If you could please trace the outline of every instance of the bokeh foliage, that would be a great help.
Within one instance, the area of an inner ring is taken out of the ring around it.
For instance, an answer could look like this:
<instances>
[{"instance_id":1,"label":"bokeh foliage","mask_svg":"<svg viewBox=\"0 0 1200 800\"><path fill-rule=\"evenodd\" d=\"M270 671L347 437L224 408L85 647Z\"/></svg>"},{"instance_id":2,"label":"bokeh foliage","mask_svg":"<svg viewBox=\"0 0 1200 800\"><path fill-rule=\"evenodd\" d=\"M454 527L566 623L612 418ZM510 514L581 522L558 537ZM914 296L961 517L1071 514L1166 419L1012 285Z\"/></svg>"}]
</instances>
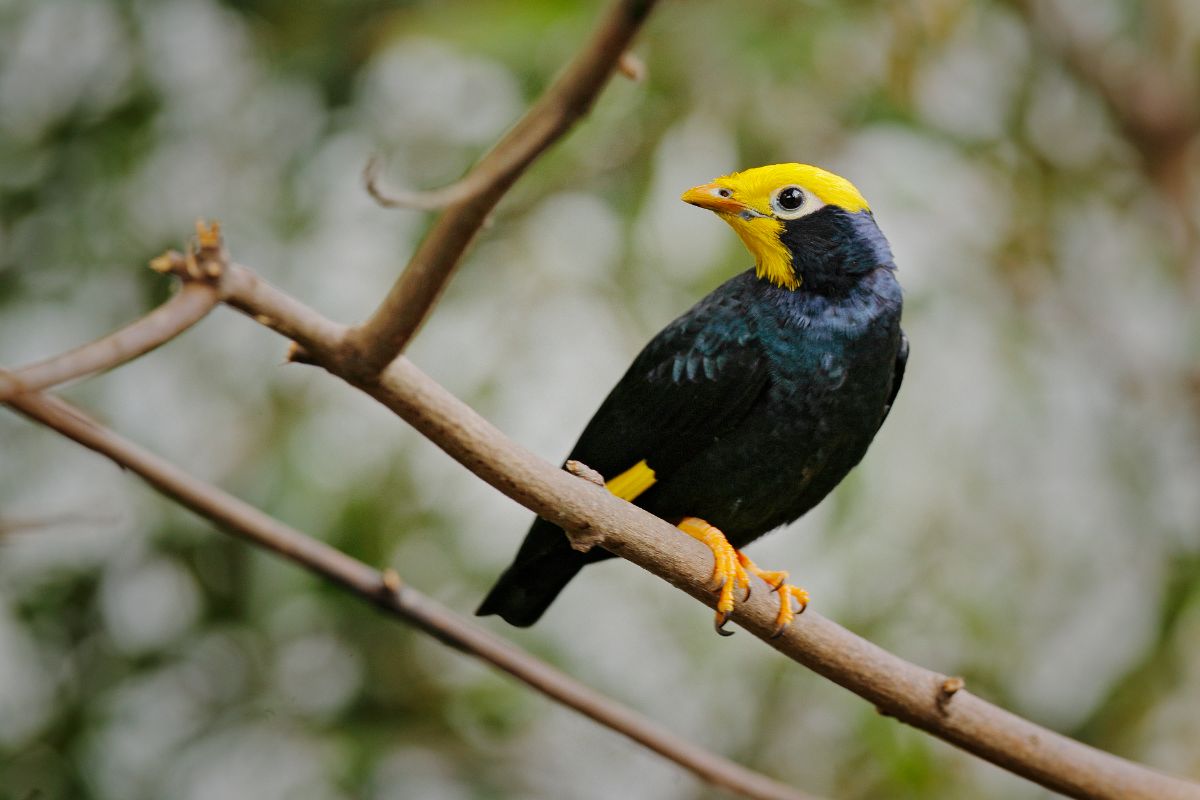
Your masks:
<instances>
[{"instance_id":1,"label":"bokeh foliage","mask_svg":"<svg viewBox=\"0 0 1200 800\"><path fill-rule=\"evenodd\" d=\"M518 440L557 460L643 340L747 260L721 223L677 201L681 189L739 167L787 159L821 163L852 178L870 199L900 263L913 356L902 397L864 465L813 515L751 548L758 562L792 569L825 613L910 659L964 677L973 689L1043 723L1162 768L1200 778L1200 344L1194 250L1179 228L1197 198L1163 191L1095 88L1034 29L1020 2L667 2L637 48L650 70L644 84L615 81L589 119L512 191L411 353L417 362ZM145 312L169 289L141 264L185 236L196 216L221 218L235 256L335 318L356 321L381 297L428 222L423 214L375 209L358 184L365 158L382 151L393 183L429 187L455 178L547 82L586 33L598 7L535 0L404 3L379 0L10 0L0 4L0 364L13 365L57 352ZM0 798L39 798L685 798L707 793L679 771L290 567L218 534L101 460L7 413L0 417ZM102 420L238 495L469 613L516 546L528 516L370 402L311 369L281 365L282 343L224 310L155 355L66 392ZM900 725L744 637L713 638L707 612L628 564L606 564L580 578L533 631L497 630L667 725L797 786L839 798L1042 797L1041 791ZM1200 11L1189 1L1078 0L1056 4L1069 26L1120 66L1152 60L1194 100L1200 55ZM1195 147L1176 167L1195 176Z\"/></svg>"}]
</instances>

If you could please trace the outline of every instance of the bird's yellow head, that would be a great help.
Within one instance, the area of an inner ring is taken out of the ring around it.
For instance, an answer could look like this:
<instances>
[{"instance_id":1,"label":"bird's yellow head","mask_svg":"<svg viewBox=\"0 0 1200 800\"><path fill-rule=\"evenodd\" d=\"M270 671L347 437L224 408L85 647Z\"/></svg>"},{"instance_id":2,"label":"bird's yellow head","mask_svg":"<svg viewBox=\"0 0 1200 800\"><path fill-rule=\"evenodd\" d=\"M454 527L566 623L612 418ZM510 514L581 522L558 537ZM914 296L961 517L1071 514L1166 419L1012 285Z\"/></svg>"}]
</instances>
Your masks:
<instances>
[{"instance_id":1,"label":"bird's yellow head","mask_svg":"<svg viewBox=\"0 0 1200 800\"><path fill-rule=\"evenodd\" d=\"M795 163L787 163L760 167L730 174L684 192L681 200L714 211L732 227L755 258L757 276L779 286L794 290L800 286L801 277L796 268L793 250L785 239L789 225L830 205L852 213L870 211L867 201L848 180L815 166Z\"/></svg>"}]
</instances>

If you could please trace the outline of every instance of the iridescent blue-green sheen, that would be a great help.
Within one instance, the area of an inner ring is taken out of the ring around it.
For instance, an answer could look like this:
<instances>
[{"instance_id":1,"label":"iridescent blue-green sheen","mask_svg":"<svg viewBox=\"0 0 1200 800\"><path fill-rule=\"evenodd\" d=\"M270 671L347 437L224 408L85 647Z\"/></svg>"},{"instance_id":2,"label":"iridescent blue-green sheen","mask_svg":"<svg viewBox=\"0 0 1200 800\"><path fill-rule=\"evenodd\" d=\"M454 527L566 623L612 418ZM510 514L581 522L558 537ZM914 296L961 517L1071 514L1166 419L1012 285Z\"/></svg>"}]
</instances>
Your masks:
<instances>
[{"instance_id":1,"label":"iridescent blue-green sheen","mask_svg":"<svg viewBox=\"0 0 1200 800\"><path fill-rule=\"evenodd\" d=\"M786 224L781 239L788 247L801 283L796 291L774 286L747 271L727 281L653 338L602 404L569 455L611 479L644 459L658 480L633 502L670 522L692 515L717 526L736 548L804 514L824 498L862 458L891 407L903 375L908 346L900 328L902 300L891 253L870 212L851 213L832 206ZM577 554L557 527L539 518L531 527L514 561L479 608L479 614L498 613L513 625L532 625L583 565L611 556L601 550Z\"/></svg>"}]
</instances>

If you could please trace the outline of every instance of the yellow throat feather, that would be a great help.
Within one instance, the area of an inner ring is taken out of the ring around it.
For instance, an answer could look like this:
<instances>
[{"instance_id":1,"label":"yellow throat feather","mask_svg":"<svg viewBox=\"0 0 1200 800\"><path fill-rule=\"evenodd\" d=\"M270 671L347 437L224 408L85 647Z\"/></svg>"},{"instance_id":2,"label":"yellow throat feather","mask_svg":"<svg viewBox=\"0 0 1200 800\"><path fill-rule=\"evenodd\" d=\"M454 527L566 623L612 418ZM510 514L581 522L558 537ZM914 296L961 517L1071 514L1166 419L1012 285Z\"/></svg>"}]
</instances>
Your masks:
<instances>
[{"instance_id":1,"label":"yellow throat feather","mask_svg":"<svg viewBox=\"0 0 1200 800\"><path fill-rule=\"evenodd\" d=\"M724 176L705 186L690 190L684 196L685 200L714 211L731 226L754 257L757 276L777 286L793 290L799 287L800 279L793 267L791 253L781 239L785 223L777 217L771 203L772 196L781 188L795 186L815 197L821 204L837 206L849 212L869 211L869 206L859 191L847 179L809 164L787 163L754 168ZM721 190L729 192L718 199L708 200L712 193ZM744 208L756 213L744 213Z\"/></svg>"}]
</instances>

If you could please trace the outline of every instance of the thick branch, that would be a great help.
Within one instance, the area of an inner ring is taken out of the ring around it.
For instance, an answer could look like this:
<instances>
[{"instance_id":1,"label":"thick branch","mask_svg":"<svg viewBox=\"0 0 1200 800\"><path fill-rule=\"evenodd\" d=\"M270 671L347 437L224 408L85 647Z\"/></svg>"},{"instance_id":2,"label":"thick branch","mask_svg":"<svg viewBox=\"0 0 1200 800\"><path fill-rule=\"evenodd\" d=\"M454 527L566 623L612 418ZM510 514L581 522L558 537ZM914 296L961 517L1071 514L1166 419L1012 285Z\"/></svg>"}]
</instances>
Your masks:
<instances>
[{"instance_id":1,"label":"thick branch","mask_svg":"<svg viewBox=\"0 0 1200 800\"><path fill-rule=\"evenodd\" d=\"M346 588L387 612L451 645L496 666L544 694L651 749L714 785L755 800L814 800L809 796L736 764L675 735L457 615L412 588L403 585L393 572L380 572L326 544L297 531L247 503L186 473L180 468L95 423L61 399L39 394L24 394L9 400L9 406L137 473L154 488L251 543L274 552Z\"/></svg>"},{"instance_id":2,"label":"thick branch","mask_svg":"<svg viewBox=\"0 0 1200 800\"><path fill-rule=\"evenodd\" d=\"M656 0L616 0L583 49L531 108L469 174L451 188L460 195L438 219L381 305L366 322L352 330L339 369L366 380L380 371L402 351L428 315L461 258L494 206L527 167L589 110Z\"/></svg>"},{"instance_id":3,"label":"thick branch","mask_svg":"<svg viewBox=\"0 0 1200 800\"><path fill-rule=\"evenodd\" d=\"M220 301L216 287L200 282L188 282L178 293L152 312L110 335L57 356L7 373L0 372L0 403L20 393L35 391L63 383L76 378L105 371L134 359L154 349L178 335L205 317Z\"/></svg>"},{"instance_id":4,"label":"thick branch","mask_svg":"<svg viewBox=\"0 0 1200 800\"><path fill-rule=\"evenodd\" d=\"M760 590L735 610L732 620L784 654L875 704L881 711L924 730L1008 770L1072 797L1132 800L1200 800L1200 786L1159 773L1085 745L1027 721L956 687L952 679L906 662L833 623L810 609L777 638L772 638L777 601L760 583ZM662 520L542 460L510 439L402 357L391 364L376 380L362 381L349 374L343 377L387 406L478 476L528 508L571 531L602 540L605 548L635 563L712 607L717 599L707 586L711 568L707 550ZM311 360L337 374L337 354L343 343L327 320L278 290L234 267L225 286L231 302L254 317L275 320L275 328L297 338ZM254 285L254 296L242 296L239 285Z\"/></svg>"}]
</instances>

